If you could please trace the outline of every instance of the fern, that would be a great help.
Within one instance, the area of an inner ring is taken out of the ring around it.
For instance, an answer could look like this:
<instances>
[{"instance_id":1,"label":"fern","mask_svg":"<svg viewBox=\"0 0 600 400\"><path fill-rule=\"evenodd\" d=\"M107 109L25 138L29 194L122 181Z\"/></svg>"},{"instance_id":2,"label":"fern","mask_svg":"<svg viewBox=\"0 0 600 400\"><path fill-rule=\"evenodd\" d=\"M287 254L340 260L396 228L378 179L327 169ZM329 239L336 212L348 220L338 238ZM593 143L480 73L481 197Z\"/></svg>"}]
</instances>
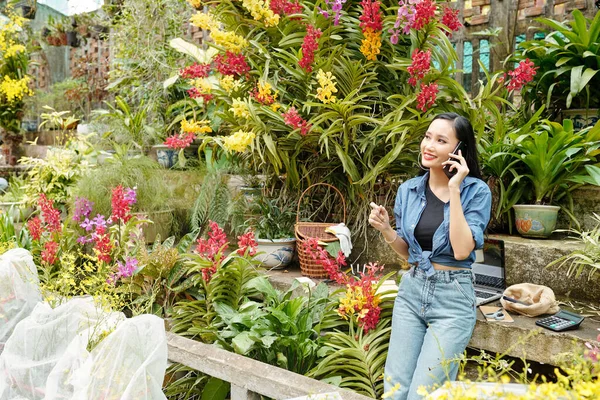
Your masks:
<instances>
[{"instance_id":1,"label":"fern","mask_svg":"<svg viewBox=\"0 0 600 400\"><path fill-rule=\"evenodd\" d=\"M198 195L192 209L191 218L191 223L192 229L196 230L206 226L209 220L216 222L220 225L224 225L228 220L230 216L230 209L231 195L227 186L224 174L217 172L209 172L205 177Z\"/></svg>"}]
</instances>

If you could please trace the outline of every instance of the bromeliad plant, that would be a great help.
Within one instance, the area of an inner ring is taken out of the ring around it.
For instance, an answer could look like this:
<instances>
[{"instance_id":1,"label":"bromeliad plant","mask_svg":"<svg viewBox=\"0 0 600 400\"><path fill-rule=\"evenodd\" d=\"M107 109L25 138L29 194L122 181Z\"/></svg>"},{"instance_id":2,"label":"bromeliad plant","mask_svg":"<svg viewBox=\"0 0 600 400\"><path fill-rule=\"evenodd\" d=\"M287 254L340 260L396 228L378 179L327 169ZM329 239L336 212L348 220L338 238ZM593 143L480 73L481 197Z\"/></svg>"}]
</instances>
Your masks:
<instances>
[{"instance_id":1,"label":"bromeliad plant","mask_svg":"<svg viewBox=\"0 0 600 400\"><path fill-rule=\"evenodd\" d=\"M175 290L185 292L188 299L175 305L173 316L173 332L194 338L206 343L213 343L217 338L218 329L223 323L215 309L217 303L230 307L235 310L239 309L249 294L247 284L250 280L258 275L257 269L260 263L254 259L256 252L256 244L253 233L249 232L238 237L238 249L226 255L229 245L223 229L210 220L209 225L208 238L198 238L195 252L186 254L184 280Z\"/></svg>"}]
</instances>

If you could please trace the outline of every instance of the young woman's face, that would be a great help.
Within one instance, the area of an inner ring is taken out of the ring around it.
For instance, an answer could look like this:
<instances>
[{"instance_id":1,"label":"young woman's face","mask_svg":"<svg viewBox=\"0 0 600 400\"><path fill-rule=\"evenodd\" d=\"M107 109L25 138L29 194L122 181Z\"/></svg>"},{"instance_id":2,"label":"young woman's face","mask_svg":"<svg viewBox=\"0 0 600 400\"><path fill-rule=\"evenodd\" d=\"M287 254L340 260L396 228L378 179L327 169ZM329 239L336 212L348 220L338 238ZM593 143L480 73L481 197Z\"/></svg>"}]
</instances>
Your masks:
<instances>
[{"instance_id":1,"label":"young woman's face","mask_svg":"<svg viewBox=\"0 0 600 400\"><path fill-rule=\"evenodd\" d=\"M456 147L459 141L456 135L453 125L453 121L438 119L431 123L421 143L421 160L423 168L435 169L439 169L443 168L442 163L448 160L450 154Z\"/></svg>"}]
</instances>

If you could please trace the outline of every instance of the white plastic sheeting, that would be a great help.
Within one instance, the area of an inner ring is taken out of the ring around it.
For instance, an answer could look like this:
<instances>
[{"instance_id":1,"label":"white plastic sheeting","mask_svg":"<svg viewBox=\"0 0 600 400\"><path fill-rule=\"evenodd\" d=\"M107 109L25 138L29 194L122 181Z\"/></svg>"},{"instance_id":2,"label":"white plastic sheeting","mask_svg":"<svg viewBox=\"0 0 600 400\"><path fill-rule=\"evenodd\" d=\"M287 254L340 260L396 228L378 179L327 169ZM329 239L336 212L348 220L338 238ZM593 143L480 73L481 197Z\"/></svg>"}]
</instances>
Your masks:
<instances>
[{"instance_id":1,"label":"white plastic sheeting","mask_svg":"<svg viewBox=\"0 0 600 400\"><path fill-rule=\"evenodd\" d=\"M27 250L18 248L8 251L0 256L0 354L6 342L17 323L29 315L32 311L37 303L41 302L42 298L39 289L39 282L36 268L31 255Z\"/></svg>"},{"instance_id":2,"label":"white plastic sheeting","mask_svg":"<svg viewBox=\"0 0 600 400\"><path fill-rule=\"evenodd\" d=\"M163 319L152 315L141 315L127 320L119 325L117 329L106 338L92 351L85 364L74 377L77 387L73 400L94 400L109 399L132 400L150 400L167 399L162 391L162 385L167 365L167 343Z\"/></svg>"},{"instance_id":3,"label":"white plastic sheeting","mask_svg":"<svg viewBox=\"0 0 600 400\"><path fill-rule=\"evenodd\" d=\"M31 400L44 399L47 379L56 364L60 362L63 357L69 359L73 356L66 351L74 340L87 344L90 337L94 332L98 333L115 325L117 321L125 318L121 313L108 313L96 306L92 297L81 297L72 299L53 309L47 303L38 303L30 315L17 324L12 334L6 342L3 352L0 356L0 400L11 400L20 396Z\"/></svg>"},{"instance_id":4,"label":"white plastic sheeting","mask_svg":"<svg viewBox=\"0 0 600 400\"><path fill-rule=\"evenodd\" d=\"M167 365L167 343L163 320L153 315L142 315L127 320L122 313L104 311L89 297L74 298L53 309L47 304L41 302L36 268L29 253L22 249L14 249L0 257L0 346L4 345L0 357L0 400L92 400L99 399L142 400L166 400L161 388ZM87 349L88 343L97 341L101 336L106 336L90 353Z\"/></svg>"}]
</instances>

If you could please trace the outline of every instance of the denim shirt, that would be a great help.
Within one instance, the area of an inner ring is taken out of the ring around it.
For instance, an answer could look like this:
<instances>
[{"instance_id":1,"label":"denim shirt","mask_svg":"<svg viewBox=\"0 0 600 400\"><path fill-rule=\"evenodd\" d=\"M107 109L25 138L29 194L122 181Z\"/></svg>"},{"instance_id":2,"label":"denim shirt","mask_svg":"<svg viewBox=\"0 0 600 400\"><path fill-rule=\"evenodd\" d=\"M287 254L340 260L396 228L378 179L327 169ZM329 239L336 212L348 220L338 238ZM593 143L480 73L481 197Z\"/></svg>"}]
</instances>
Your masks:
<instances>
[{"instance_id":1,"label":"denim shirt","mask_svg":"<svg viewBox=\"0 0 600 400\"><path fill-rule=\"evenodd\" d=\"M434 233L432 251L423 251L415 238L414 231L426 206L426 198L425 191L429 175L429 171L426 174L406 181L399 187L394 208L397 234L409 245L409 257L408 262L417 266L425 271L428 276L432 276L435 272L432 263L436 263L453 267L470 268L475 259L475 251L473 250L467 259L461 260L455 260L449 236L450 205L448 201L444 206L444 219L442 223ZM477 178L466 176L460 186L460 196L463 212L472 234L475 244L475 249L483 248L484 232L490 219L491 209L491 191L483 181Z\"/></svg>"}]
</instances>

